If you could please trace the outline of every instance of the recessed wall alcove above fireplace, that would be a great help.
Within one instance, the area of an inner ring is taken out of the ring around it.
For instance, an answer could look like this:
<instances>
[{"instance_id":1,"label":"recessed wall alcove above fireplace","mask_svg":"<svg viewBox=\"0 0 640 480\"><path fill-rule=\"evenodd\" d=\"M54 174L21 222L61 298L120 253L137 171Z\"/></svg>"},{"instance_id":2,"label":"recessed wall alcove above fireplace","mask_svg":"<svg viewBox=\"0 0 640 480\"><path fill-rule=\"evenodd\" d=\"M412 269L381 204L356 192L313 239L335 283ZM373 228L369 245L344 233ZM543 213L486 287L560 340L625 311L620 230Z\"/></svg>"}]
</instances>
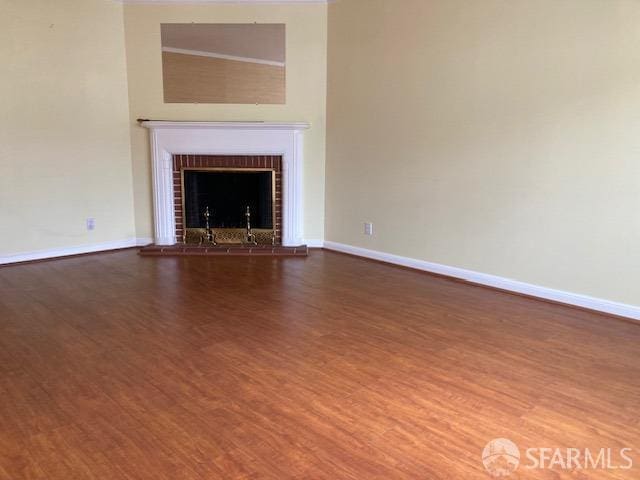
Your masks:
<instances>
[{"instance_id":1,"label":"recessed wall alcove above fireplace","mask_svg":"<svg viewBox=\"0 0 640 480\"><path fill-rule=\"evenodd\" d=\"M302 246L304 236L302 225L303 211L302 198L303 132L310 126L305 123L225 122L190 122L144 121L140 125L150 129L150 137L152 160L155 245L172 246L187 240L188 227L184 220L187 206L183 204L185 172L244 174L263 172L272 175L272 224L270 228L256 230L275 231L274 244L286 247ZM243 212L223 213L238 206L209 205L210 221L231 222L232 217L241 217L234 222L243 222ZM268 225L268 216L262 211L265 207L256 198L243 200L236 198L233 202L253 204L254 225ZM198 226L202 218L201 205L187 222L192 221ZM257 178L250 181L247 176L244 180L238 179L238 186L247 181L266 182ZM188 181L208 183L206 176L194 181L188 174ZM213 202L217 196L213 195L206 201Z\"/></svg>"}]
</instances>

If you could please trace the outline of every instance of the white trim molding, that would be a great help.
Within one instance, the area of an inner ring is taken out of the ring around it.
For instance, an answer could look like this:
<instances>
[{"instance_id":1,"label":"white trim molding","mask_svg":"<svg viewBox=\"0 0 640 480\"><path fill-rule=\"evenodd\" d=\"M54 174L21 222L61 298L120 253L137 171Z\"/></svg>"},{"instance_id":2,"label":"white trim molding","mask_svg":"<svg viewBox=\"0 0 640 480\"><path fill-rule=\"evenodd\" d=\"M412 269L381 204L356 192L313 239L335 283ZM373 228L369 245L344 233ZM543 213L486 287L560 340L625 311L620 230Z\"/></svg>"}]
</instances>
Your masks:
<instances>
[{"instance_id":1,"label":"white trim molding","mask_svg":"<svg viewBox=\"0 0 640 480\"><path fill-rule=\"evenodd\" d=\"M393 264L463 280L468 282L548 300L636 320L640 320L640 306L629 305L579 294L552 289L502 277L415 259L330 241L325 241L323 246L327 249Z\"/></svg>"},{"instance_id":2,"label":"white trim molding","mask_svg":"<svg viewBox=\"0 0 640 480\"><path fill-rule=\"evenodd\" d=\"M320 239L305 239L303 243L309 247L310 248L314 248L319 249L324 248L324 241Z\"/></svg>"},{"instance_id":3,"label":"white trim molding","mask_svg":"<svg viewBox=\"0 0 640 480\"><path fill-rule=\"evenodd\" d=\"M147 246L153 244L153 238L149 237L140 237L136 239L136 246L141 247Z\"/></svg>"},{"instance_id":4,"label":"white trim molding","mask_svg":"<svg viewBox=\"0 0 640 480\"><path fill-rule=\"evenodd\" d=\"M245 130L280 131L297 131L309 129L311 124L304 122L263 122L259 121L251 122L218 122L180 121L146 120L141 122L141 125L152 130L173 130L184 129L195 130L199 129L210 130L227 130L225 129L236 130L240 129Z\"/></svg>"},{"instance_id":5,"label":"white trim molding","mask_svg":"<svg viewBox=\"0 0 640 480\"><path fill-rule=\"evenodd\" d=\"M309 124L301 122L289 123L243 122L191 122L145 121L140 124L150 130L152 161L154 221L155 244L166 246L176 244L176 230L174 208L173 177L172 161L173 155L183 154L190 155L273 155L282 156L282 210L283 246L300 246L303 241L303 193L302 188L303 150L303 131L309 128Z\"/></svg>"},{"instance_id":6,"label":"white trim molding","mask_svg":"<svg viewBox=\"0 0 640 480\"><path fill-rule=\"evenodd\" d=\"M170 47L162 47L162 52L174 53L183 55L187 55L204 57L235 61L249 63L267 65L271 66L284 67L286 66L285 62L274 61L255 58L235 56L205 51L193 50Z\"/></svg>"},{"instance_id":7,"label":"white trim molding","mask_svg":"<svg viewBox=\"0 0 640 480\"><path fill-rule=\"evenodd\" d=\"M69 256L129 248L147 245L153 242L151 239L139 238L131 238L122 240L107 242L96 244L90 244L59 248L17 253L8 255L0 256L0 265L62 257Z\"/></svg>"}]
</instances>

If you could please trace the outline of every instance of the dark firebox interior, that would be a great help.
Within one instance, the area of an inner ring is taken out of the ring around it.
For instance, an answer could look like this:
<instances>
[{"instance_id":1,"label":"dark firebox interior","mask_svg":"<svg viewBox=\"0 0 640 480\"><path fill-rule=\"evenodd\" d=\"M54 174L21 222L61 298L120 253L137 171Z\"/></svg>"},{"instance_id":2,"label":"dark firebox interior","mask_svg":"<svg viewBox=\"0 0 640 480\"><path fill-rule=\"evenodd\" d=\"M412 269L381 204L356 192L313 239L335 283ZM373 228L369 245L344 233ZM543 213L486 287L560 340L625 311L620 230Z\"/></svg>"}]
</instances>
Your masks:
<instances>
[{"instance_id":1,"label":"dark firebox interior","mask_svg":"<svg viewBox=\"0 0 640 480\"><path fill-rule=\"evenodd\" d=\"M205 213L208 206L210 214L209 224L213 228L245 228L247 220L245 214L249 206L251 214L251 227L259 229L273 229L273 171L199 171L185 170L184 177L185 219L187 228L205 228L206 224Z\"/></svg>"}]
</instances>

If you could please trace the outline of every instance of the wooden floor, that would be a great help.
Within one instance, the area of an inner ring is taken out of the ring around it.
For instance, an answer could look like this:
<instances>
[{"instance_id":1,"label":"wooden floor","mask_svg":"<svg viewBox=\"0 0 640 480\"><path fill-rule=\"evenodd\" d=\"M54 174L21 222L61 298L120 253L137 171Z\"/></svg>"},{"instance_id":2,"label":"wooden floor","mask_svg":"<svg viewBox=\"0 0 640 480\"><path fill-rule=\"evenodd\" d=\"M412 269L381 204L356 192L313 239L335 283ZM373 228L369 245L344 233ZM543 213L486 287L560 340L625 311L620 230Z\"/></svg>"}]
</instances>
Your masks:
<instances>
[{"instance_id":1,"label":"wooden floor","mask_svg":"<svg viewBox=\"0 0 640 480\"><path fill-rule=\"evenodd\" d=\"M306 258L141 258L133 250L0 268L0 479L144 479L163 480L220 479L411 479L488 479L480 458L485 444L496 437L512 439L523 451L528 448L632 448L636 466L631 470L561 471L519 469L510 479L640 479L640 325L330 252L314 251Z\"/></svg>"}]
</instances>

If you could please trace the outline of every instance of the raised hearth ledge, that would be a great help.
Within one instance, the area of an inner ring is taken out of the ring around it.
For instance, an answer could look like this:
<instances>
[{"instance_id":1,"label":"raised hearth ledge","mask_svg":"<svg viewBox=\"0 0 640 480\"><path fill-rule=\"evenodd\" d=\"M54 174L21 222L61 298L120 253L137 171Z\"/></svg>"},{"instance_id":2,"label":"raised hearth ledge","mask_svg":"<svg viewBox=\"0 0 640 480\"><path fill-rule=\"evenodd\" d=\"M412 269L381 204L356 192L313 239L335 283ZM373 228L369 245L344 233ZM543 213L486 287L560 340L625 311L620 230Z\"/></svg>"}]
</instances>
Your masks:
<instances>
[{"instance_id":1,"label":"raised hearth ledge","mask_svg":"<svg viewBox=\"0 0 640 480\"><path fill-rule=\"evenodd\" d=\"M282 243L285 247L303 245L303 193L302 189L303 167L303 131L310 127L309 123L301 122L280 123L270 122L201 122L179 121L156 121L151 120L139 122L144 127L150 129L150 138L152 161L154 224L155 246L171 246L177 244L174 208L172 156L177 154L194 155L282 155Z\"/></svg>"},{"instance_id":2,"label":"raised hearth ledge","mask_svg":"<svg viewBox=\"0 0 640 480\"><path fill-rule=\"evenodd\" d=\"M308 246L304 245L293 247L260 245L256 246L242 245L220 245L216 246L198 245L186 245L160 246L150 245L140 249L139 254L143 256L283 256L306 257L309 252Z\"/></svg>"}]
</instances>

